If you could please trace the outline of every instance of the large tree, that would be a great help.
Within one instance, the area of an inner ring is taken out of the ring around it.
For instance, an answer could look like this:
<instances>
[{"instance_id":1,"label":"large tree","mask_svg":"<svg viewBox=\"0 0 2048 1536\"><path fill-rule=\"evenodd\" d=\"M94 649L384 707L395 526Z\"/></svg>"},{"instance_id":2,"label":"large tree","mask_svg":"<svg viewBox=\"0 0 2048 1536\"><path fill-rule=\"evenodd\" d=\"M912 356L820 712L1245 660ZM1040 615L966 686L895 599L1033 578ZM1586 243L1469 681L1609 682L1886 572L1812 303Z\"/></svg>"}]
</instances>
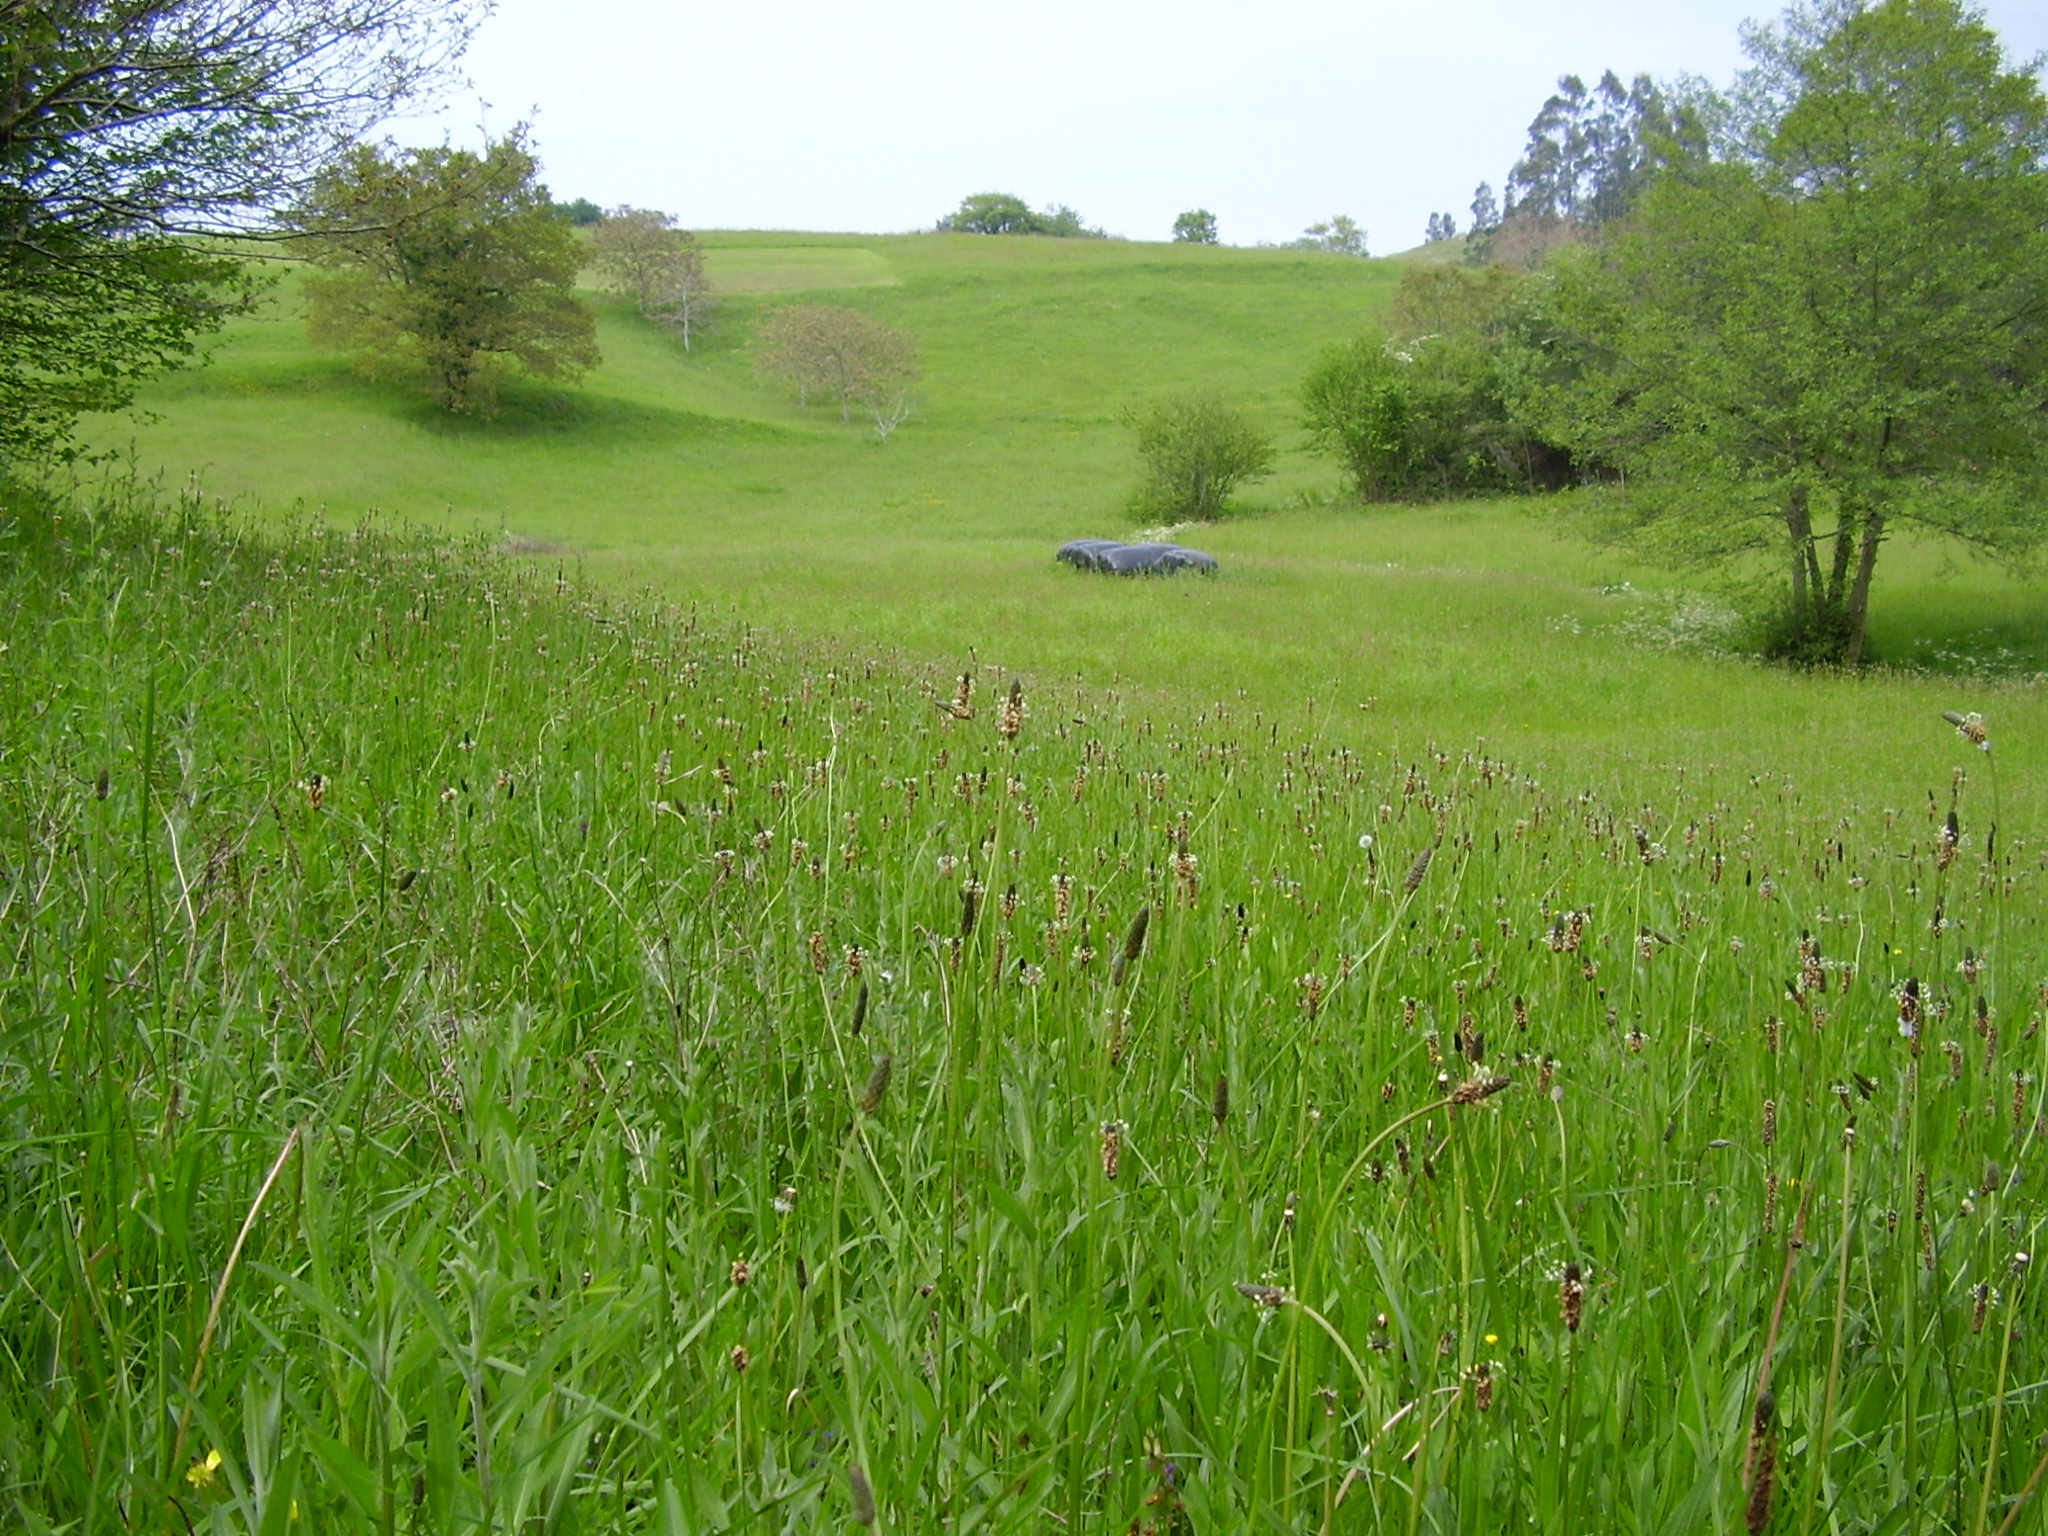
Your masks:
<instances>
[{"instance_id":1,"label":"large tree","mask_svg":"<svg viewBox=\"0 0 2048 1536\"><path fill-rule=\"evenodd\" d=\"M555 216L532 155L516 133L478 153L455 149L393 150L359 146L322 172L293 216L304 251L324 269L307 283L310 328L315 341L358 351L373 374L417 374L439 404L453 411L484 415L494 412L498 377L508 363L538 377L573 379L598 361L594 321L573 291L583 252L571 227Z\"/></svg>"},{"instance_id":2,"label":"large tree","mask_svg":"<svg viewBox=\"0 0 2048 1536\"><path fill-rule=\"evenodd\" d=\"M406 100L443 80L484 6L472 0L0 0L0 429L0 463L64 445L78 414L125 405L140 378L189 357L200 338L249 299L240 265L194 244L195 237L249 234L343 144Z\"/></svg>"},{"instance_id":3,"label":"large tree","mask_svg":"<svg viewBox=\"0 0 2048 1536\"><path fill-rule=\"evenodd\" d=\"M2048 478L2048 103L2032 75L2005 67L1995 34L1956 0L1890 0L1868 8L1842 0L1748 39L1756 64L1723 109L1717 150L1669 169L1609 243L1561 265L1543 343L1527 354L1526 405L1545 430L1626 477L1622 526L1666 554L1719 563L1761 550L1787 572L1781 649L1806 658L1860 662L1878 553L1897 528L1917 525L2007 559L2026 556L2044 533L2043 481Z\"/></svg>"}]
</instances>

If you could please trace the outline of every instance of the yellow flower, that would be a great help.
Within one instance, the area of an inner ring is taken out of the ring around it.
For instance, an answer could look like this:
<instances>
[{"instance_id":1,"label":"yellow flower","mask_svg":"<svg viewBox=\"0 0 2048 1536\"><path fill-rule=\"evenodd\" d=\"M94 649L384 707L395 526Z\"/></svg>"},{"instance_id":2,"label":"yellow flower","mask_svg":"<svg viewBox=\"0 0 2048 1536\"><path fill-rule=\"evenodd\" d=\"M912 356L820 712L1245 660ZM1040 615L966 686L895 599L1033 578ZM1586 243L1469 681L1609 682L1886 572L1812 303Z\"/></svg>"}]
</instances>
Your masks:
<instances>
[{"instance_id":1,"label":"yellow flower","mask_svg":"<svg viewBox=\"0 0 2048 1536\"><path fill-rule=\"evenodd\" d=\"M196 1489L203 1490L211 1487L215 1479L215 1475L223 1460L221 1452L217 1448L210 1450L204 1458L194 1463L186 1473L187 1481Z\"/></svg>"},{"instance_id":2,"label":"yellow flower","mask_svg":"<svg viewBox=\"0 0 2048 1536\"><path fill-rule=\"evenodd\" d=\"M1497 1334L1489 1333L1484 1336L1484 1342L1490 1346L1497 1345L1499 1341L1499 1337Z\"/></svg>"}]
</instances>

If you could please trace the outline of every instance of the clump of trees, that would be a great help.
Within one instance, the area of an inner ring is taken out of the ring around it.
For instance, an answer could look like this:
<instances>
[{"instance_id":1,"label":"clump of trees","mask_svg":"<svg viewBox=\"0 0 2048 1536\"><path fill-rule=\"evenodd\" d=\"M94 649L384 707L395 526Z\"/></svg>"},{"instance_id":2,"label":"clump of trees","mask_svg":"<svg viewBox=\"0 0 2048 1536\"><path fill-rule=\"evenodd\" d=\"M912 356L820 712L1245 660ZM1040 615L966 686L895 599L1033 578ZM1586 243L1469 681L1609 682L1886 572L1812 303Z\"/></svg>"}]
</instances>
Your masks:
<instances>
[{"instance_id":1,"label":"clump of trees","mask_svg":"<svg viewBox=\"0 0 2048 1536\"><path fill-rule=\"evenodd\" d=\"M1866 657L1868 613L1882 550L1901 528L1928 530L1992 558L2021 563L2048 537L2048 101L2032 72L2006 66L1995 34L1958 0L1824 0L1744 39L1752 62L1726 94L1692 86L1681 98L1607 74L1590 92L1569 76L1536 118L1502 206L1480 185L1467 247L1490 267L1414 269L1403 278L1385 332L1330 351L1303 386L1311 439L1338 456L1367 498L1589 481L1600 487L1605 530L1649 557L1731 570L1761 558L1784 572L1766 647L1784 658L1854 664Z\"/></svg>"},{"instance_id":2,"label":"clump of trees","mask_svg":"<svg viewBox=\"0 0 2048 1536\"><path fill-rule=\"evenodd\" d=\"M1213 245L1219 243L1218 223L1214 214L1205 209L1199 208L1178 214L1172 229L1172 240L1177 243L1195 243Z\"/></svg>"},{"instance_id":3,"label":"clump of trees","mask_svg":"<svg viewBox=\"0 0 2048 1536\"><path fill-rule=\"evenodd\" d=\"M702 251L694 235L678 228L674 215L623 206L608 211L592 228L593 264L608 287L632 298L643 316L675 331L688 351L695 330L700 328L711 298Z\"/></svg>"},{"instance_id":4,"label":"clump of trees","mask_svg":"<svg viewBox=\"0 0 2048 1536\"><path fill-rule=\"evenodd\" d=\"M854 308L829 305L799 305L776 310L764 323L755 340L755 362L760 371L794 389L800 405L808 405L814 396L836 400L846 421L857 411L872 419L878 435L884 440L916 410L914 387L921 375L916 338L911 333L875 320Z\"/></svg>"},{"instance_id":5,"label":"clump of trees","mask_svg":"<svg viewBox=\"0 0 2048 1536\"><path fill-rule=\"evenodd\" d=\"M1403 272L1383 327L1329 348L1312 367L1301 388L1303 419L1311 445L1341 461L1356 493L1366 502L1537 489L1561 485L1571 476L1571 458L1519 419L1514 408L1515 344L1535 286L1527 275L1511 269L1416 265Z\"/></svg>"},{"instance_id":6,"label":"clump of trees","mask_svg":"<svg viewBox=\"0 0 2048 1536\"><path fill-rule=\"evenodd\" d=\"M417 378L439 405L455 413L494 414L500 377L511 366L540 378L573 379L598 362L594 320L573 292L583 253L572 228L555 215L534 158L516 132L478 153L446 147L410 150L356 146L320 172L292 215L301 250L321 268L306 284L310 333L316 343L356 352L371 375Z\"/></svg>"},{"instance_id":7,"label":"clump of trees","mask_svg":"<svg viewBox=\"0 0 2048 1536\"><path fill-rule=\"evenodd\" d=\"M1127 419L1136 435L1142 474L1130 498L1130 510L1143 521L1162 523L1214 520L1225 513L1230 496L1238 486L1268 474L1275 454L1273 440L1242 411L1212 393L1200 392L1165 398L1133 413Z\"/></svg>"},{"instance_id":8,"label":"clump of trees","mask_svg":"<svg viewBox=\"0 0 2048 1536\"><path fill-rule=\"evenodd\" d=\"M1661 162L1699 140L1699 119L1688 107L1673 103L1648 75L1639 74L1627 85L1610 69L1590 89L1579 75L1564 75L1529 125L1526 148L1509 173L1503 202L1497 205L1489 183L1475 189L1468 257L1476 263L1491 260L1533 266L1552 248L1586 238L1592 231L1624 216L1641 196Z\"/></svg>"},{"instance_id":9,"label":"clump of trees","mask_svg":"<svg viewBox=\"0 0 2048 1536\"><path fill-rule=\"evenodd\" d=\"M1458 234L1456 219L1451 213L1431 213L1426 223L1425 244L1432 244L1445 242L1455 239Z\"/></svg>"},{"instance_id":10,"label":"clump of trees","mask_svg":"<svg viewBox=\"0 0 2048 1536\"><path fill-rule=\"evenodd\" d=\"M935 228L942 233L1042 235L1059 238L1107 239L1105 230L1087 224L1077 211L1065 205L1051 205L1035 212L1023 199L1003 192L977 193L964 198L958 209L940 219Z\"/></svg>"},{"instance_id":11,"label":"clump of trees","mask_svg":"<svg viewBox=\"0 0 2048 1536\"><path fill-rule=\"evenodd\" d=\"M1614 526L1648 550L1686 562L1718 564L1762 554L1786 573L1772 646L1786 657L1856 663L1865 655L1867 616L1881 549L1899 528L1920 527L2008 561L2032 554L2048 525L2048 100L2031 72L2005 68L1996 34L1955 0L1889 0L1868 8L1835 2L1750 37L1753 64L1730 96L1712 100L1715 140L1661 172L1609 239L1560 264L1527 342L1523 414L1590 464L1627 476Z\"/></svg>"},{"instance_id":12,"label":"clump of trees","mask_svg":"<svg viewBox=\"0 0 2048 1536\"><path fill-rule=\"evenodd\" d=\"M204 337L254 300L246 264L205 245L208 236L249 237L346 143L405 103L443 85L485 7L477 0L153 0L145 5L0 4L0 379L0 464L68 450L80 414L123 408L143 379L189 360Z\"/></svg>"}]
</instances>

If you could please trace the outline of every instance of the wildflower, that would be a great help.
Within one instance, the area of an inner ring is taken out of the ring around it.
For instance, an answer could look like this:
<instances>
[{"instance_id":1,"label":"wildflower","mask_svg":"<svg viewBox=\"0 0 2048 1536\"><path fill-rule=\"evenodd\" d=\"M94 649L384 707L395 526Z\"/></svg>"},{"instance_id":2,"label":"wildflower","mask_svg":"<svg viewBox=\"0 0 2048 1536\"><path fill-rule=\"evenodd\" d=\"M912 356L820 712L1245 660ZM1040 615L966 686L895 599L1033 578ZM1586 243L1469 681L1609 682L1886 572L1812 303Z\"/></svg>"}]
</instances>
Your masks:
<instances>
[{"instance_id":1,"label":"wildflower","mask_svg":"<svg viewBox=\"0 0 2048 1536\"><path fill-rule=\"evenodd\" d=\"M218 1470L224 1461L219 1448L209 1449L205 1457L197 1461L186 1472L186 1480L195 1489L204 1491L213 1485Z\"/></svg>"},{"instance_id":2,"label":"wildflower","mask_svg":"<svg viewBox=\"0 0 2048 1536\"><path fill-rule=\"evenodd\" d=\"M1240 1294L1268 1308L1277 1309L1287 1304L1291 1299L1288 1293L1282 1288L1267 1285L1238 1282L1234 1287Z\"/></svg>"},{"instance_id":3,"label":"wildflower","mask_svg":"<svg viewBox=\"0 0 2048 1536\"><path fill-rule=\"evenodd\" d=\"M1584 1289L1579 1265L1574 1262L1564 1265L1559 1286L1559 1300L1561 1319L1568 1332L1576 1333L1581 1325L1584 1301Z\"/></svg>"},{"instance_id":4,"label":"wildflower","mask_svg":"<svg viewBox=\"0 0 2048 1536\"><path fill-rule=\"evenodd\" d=\"M794 1186L783 1186L772 1201L772 1208L777 1214L787 1215L793 1212L796 1207L798 1199L798 1193Z\"/></svg>"},{"instance_id":5,"label":"wildflower","mask_svg":"<svg viewBox=\"0 0 2048 1536\"><path fill-rule=\"evenodd\" d=\"M1008 695L1001 712L998 723L998 733L1003 739L1014 741L1021 732L1024 714L1023 692L1021 680L1013 678Z\"/></svg>"},{"instance_id":6,"label":"wildflower","mask_svg":"<svg viewBox=\"0 0 2048 1536\"><path fill-rule=\"evenodd\" d=\"M1954 711L1942 711L1942 717L1953 726L1964 739L1981 750L1988 752L1991 746L1981 713L1975 712L1965 714Z\"/></svg>"},{"instance_id":7,"label":"wildflower","mask_svg":"<svg viewBox=\"0 0 2048 1536\"><path fill-rule=\"evenodd\" d=\"M729 1356L732 1368L736 1374L742 1374L747 1370L750 1363L750 1354L746 1346L742 1344L734 1345Z\"/></svg>"},{"instance_id":8,"label":"wildflower","mask_svg":"<svg viewBox=\"0 0 2048 1536\"><path fill-rule=\"evenodd\" d=\"M1123 1127L1119 1121L1106 1121L1101 1125L1100 1140L1100 1155L1104 1176L1111 1181L1116 1181L1120 1171L1120 1146Z\"/></svg>"},{"instance_id":9,"label":"wildflower","mask_svg":"<svg viewBox=\"0 0 2048 1536\"><path fill-rule=\"evenodd\" d=\"M732 1260L729 1273L730 1284L736 1287L745 1287L751 1280L751 1270L749 1261L743 1257Z\"/></svg>"}]
</instances>

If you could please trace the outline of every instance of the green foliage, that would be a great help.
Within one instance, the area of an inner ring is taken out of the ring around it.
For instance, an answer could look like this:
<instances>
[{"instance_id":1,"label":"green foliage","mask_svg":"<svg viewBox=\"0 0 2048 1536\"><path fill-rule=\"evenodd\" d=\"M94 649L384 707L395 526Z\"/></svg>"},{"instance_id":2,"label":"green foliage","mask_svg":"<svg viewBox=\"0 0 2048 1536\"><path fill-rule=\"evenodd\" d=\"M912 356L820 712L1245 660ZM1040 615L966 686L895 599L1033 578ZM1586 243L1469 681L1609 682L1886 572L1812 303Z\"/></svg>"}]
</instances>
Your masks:
<instances>
[{"instance_id":1,"label":"green foliage","mask_svg":"<svg viewBox=\"0 0 2048 1536\"><path fill-rule=\"evenodd\" d=\"M2048 741L2038 689L1990 689L1985 753L1892 678L1772 680L1781 710L1756 717L1756 668L1700 670L1683 710L1644 672L1599 666L1584 717L1661 717L1620 772L1588 727L1552 771L1439 735L1459 684L1393 712L1332 706L1319 668L1294 674L1321 707L1281 721L1281 691L1190 690L1185 706L1023 673L1021 730L1002 735L1008 680L945 669L589 592L558 555L524 567L471 544L320 525L278 542L180 507L77 504L0 488L0 998L1 1526L20 1530L380 1532L834 1530L875 1510L875 1529L1126 1531L1739 1531L1750 1503L1743 1453L1766 1372L1779 1453L1770 1528L2028 1529L2035 1516L2043 1213L2030 1184L2040 1137L2041 776L1996 777ZM1269 521L1258 583L1060 584L1056 623L1143 606L1215 613L1236 584L1271 609L1333 533ZM1818 712L1878 718L1837 795L1794 762ZM1322 660L1378 619L1390 586L1377 559L1352 569ZM1528 663L1555 700L1586 664L1563 630ZM1725 708L1759 744L1738 763L1694 735ZM1455 580L1433 573L1421 644L1449 644Z\"/></svg>"},{"instance_id":2,"label":"green foliage","mask_svg":"<svg viewBox=\"0 0 2048 1536\"><path fill-rule=\"evenodd\" d=\"M186 240L136 236L54 240L41 255L7 254L0 277L0 415L0 465L76 449L73 428L81 414L118 410L130 404L139 383L160 372L182 365L194 355L201 339L254 301L253 269L237 257L213 253Z\"/></svg>"},{"instance_id":3,"label":"green foliage","mask_svg":"<svg viewBox=\"0 0 2048 1536\"><path fill-rule=\"evenodd\" d=\"M1035 233L1035 218L1028 204L1014 195L991 192L967 196L955 212L941 219L937 227L942 232L981 234L1014 234Z\"/></svg>"},{"instance_id":4,"label":"green foliage","mask_svg":"<svg viewBox=\"0 0 2048 1536\"><path fill-rule=\"evenodd\" d=\"M1131 511L1143 520L1164 523L1214 520L1225 513L1229 497L1240 484L1265 477L1276 455L1271 438L1243 412L1211 393L1192 393L1160 400L1129 416L1141 462L1141 478L1130 499Z\"/></svg>"},{"instance_id":5,"label":"green foliage","mask_svg":"<svg viewBox=\"0 0 2048 1536\"><path fill-rule=\"evenodd\" d=\"M1214 245L1220 240L1217 219L1209 210L1199 208L1181 213L1174 221L1172 236L1173 242Z\"/></svg>"},{"instance_id":6,"label":"green foliage","mask_svg":"<svg viewBox=\"0 0 2048 1536\"><path fill-rule=\"evenodd\" d=\"M1300 248L1323 251L1328 253L1362 258L1367 256L1366 233L1349 215L1339 214L1328 221L1310 225L1295 243Z\"/></svg>"},{"instance_id":7,"label":"green foliage","mask_svg":"<svg viewBox=\"0 0 2048 1536\"><path fill-rule=\"evenodd\" d=\"M551 203L551 209L556 216L577 227L589 227L599 225L607 216L606 211L590 199L580 197L567 202L556 201Z\"/></svg>"},{"instance_id":8,"label":"green foliage","mask_svg":"<svg viewBox=\"0 0 2048 1536\"><path fill-rule=\"evenodd\" d=\"M453 412L489 416L496 408L499 374L510 363L539 378L573 379L598 362L594 322L572 291L584 254L572 229L554 216L531 153L517 134L491 144L483 154L449 148L394 151L359 145L321 173L293 216L303 250L324 270L307 283L310 332L316 342L359 352L371 376L418 376L437 404Z\"/></svg>"},{"instance_id":9,"label":"green foliage","mask_svg":"<svg viewBox=\"0 0 2048 1536\"><path fill-rule=\"evenodd\" d=\"M1324 350L1301 383L1303 422L1312 446L1341 460L1360 499L1369 502L1393 499L1409 486L1417 456L1417 391L1412 357L1402 357L1383 334L1368 333Z\"/></svg>"},{"instance_id":10,"label":"green foliage","mask_svg":"<svg viewBox=\"0 0 2048 1536\"><path fill-rule=\"evenodd\" d=\"M1715 157L1691 160L1661 178L1611 242L1559 267L1543 333L1533 333L1517 378L1522 416L1587 459L1626 470L1640 541L1664 555L1709 564L1760 553L1788 572L1786 608L1793 649L1852 663L1861 659L1877 554L1895 528L1917 525L2002 558L2026 558L2048 530L2042 487L2048 479L2048 314L2038 300L2048 281L2048 103L2032 75L2004 69L1995 34L1949 0L1890 0L1867 10L1829 12L1809 31L1754 39L1759 62L1727 116L1738 121Z\"/></svg>"},{"instance_id":11,"label":"green foliage","mask_svg":"<svg viewBox=\"0 0 2048 1536\"><path fill-rule=\"evenodd\" d=\"M0 399L0 465L65 447L80 414L123 408L142 379L189 360L201 338L250 304L254 291L243 268L189 238L240 235L298 189L338 143L440 79L480 13L468 0L157 0L124 6L13 2L0 5Z\"/></svg>"},{"instance_id":12,"label":"green foliage","mask_svg":"<svg viewBox=\"0 0 2048 1536\"><path fill-rule=\"evenodd\" d=\"M939 232L986 234L1023 234L1070 238L1107 238L1102 229L1088 226L1078 212L1065 205L1052 205L1036 213L1022 199L1009 194L991 192L967 196L955 212L942 218L936 226Z\"/></svg>"}]
</instances>

